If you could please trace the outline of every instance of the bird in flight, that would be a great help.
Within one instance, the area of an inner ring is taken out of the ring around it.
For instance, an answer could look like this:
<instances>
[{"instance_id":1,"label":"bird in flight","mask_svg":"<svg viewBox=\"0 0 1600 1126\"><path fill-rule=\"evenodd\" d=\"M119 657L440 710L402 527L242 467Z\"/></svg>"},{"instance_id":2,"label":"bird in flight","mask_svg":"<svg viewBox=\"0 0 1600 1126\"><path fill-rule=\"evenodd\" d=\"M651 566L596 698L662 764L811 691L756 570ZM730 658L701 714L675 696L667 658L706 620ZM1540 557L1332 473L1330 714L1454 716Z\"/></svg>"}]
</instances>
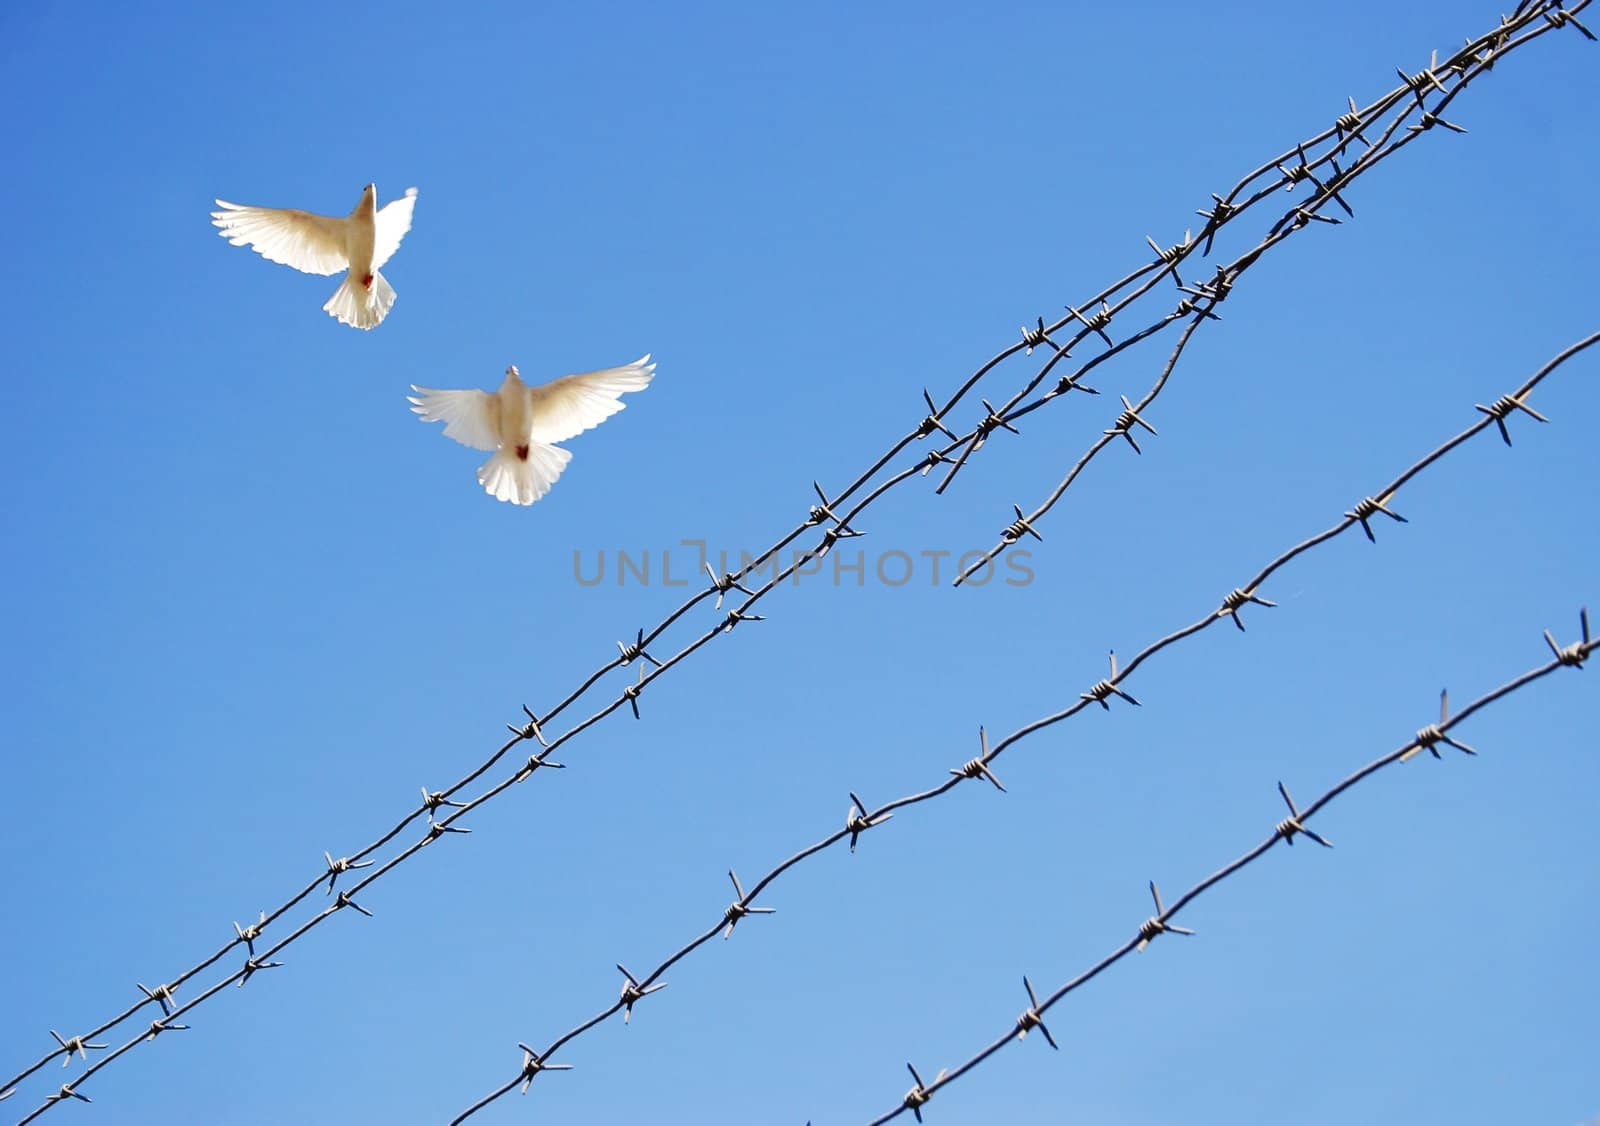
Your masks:
<instances>
[{"instance_id":1,"label":"bird in flight","mask_svg":"<svg viewBox=\"0 0 1600 1126\"><path fill-rule=\"evenodd\" d=\"M625 407L620 395L647 387L656 368L648 354L631 364L562 377L534 387L523 382L515 365L509 367L501 387L494 393L478 390L439 390L412 385L418 396L408 396L412 411L426 422L444 422L444 435L472 448L495 452L477 471L478 482L497 500L528 506L546 494L565 468L572 454L554 445L596 426Z\"/></svg>"},{"instance_id":2,"label":"bird in flight","mask_svg":"<svg viewBox=\"0 0 1600 1126\"><path fill-rule=\"evenodd\" d=\"M342 323L366 330L380 324L397 298L394 290L378 270L393 256L411 225L417 189L411 188L379 210L375 184L367 184L355 209L346 217L329 217L301 210L254 207L216 200L219 210L212 213L214 224L231 245L249 245L265 258L307 273L328 276L344 271L345 279L322 308Z\"/></svg>"}]
</instances>

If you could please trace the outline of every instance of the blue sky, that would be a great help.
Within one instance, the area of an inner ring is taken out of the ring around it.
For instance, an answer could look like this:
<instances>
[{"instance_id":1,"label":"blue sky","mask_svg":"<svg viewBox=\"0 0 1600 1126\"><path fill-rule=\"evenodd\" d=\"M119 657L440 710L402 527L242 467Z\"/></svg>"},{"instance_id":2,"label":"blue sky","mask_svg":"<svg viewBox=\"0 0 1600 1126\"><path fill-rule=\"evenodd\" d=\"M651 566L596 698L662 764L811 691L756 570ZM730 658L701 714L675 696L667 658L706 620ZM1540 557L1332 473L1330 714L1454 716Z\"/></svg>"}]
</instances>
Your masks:
<instances>
[{"instance_id":1,"label":"blue sky","mask_svg":"<svg viewBox=\"0 0 1600 1126\"><path fill-rule=\"evenodd\" d=\"M946 392L1029 323L1128 271L1245 171L1498 19L1490 6L1351 2L1341 14L1242 5L760 6L291 5L253 8L13 5L0 15L0 94L9 102L2 308L15 422L5 447L8 625L0 655L10 797L0 853L12 921L0 931L2 1072L135 1000L271 905L488 754L523 704L546 707L684 594L656 583L577 583L574 555L672 552L675 577L695 561L688 538L736 553L765 546L805 512L813 478L837 489L921 415L920 388ZM284 952L286 965L197 1009L181 1032L131 1052L46 1121L442 1122L516 1071L518 1039L541 1045L616 997L615 962L649 967L709 924L728 901L727 867L751 877L840 824L852 789L874 803L933 784L975 752L978 725L1003 733L1071 701L1123 653L1193 620L1280 550L1325 526L1596 323L1598 48L1565 31L1512 57L1452 107L1467 136L1436 131L1353 187L1354 222L1307 231L1254 269L1194 346L1150 417L1161 435L1101 458L1043 526L1026 587L807 583L773 593L754 622L717 641L560 755L570 769L517 788L361 897L376 918L338 917ZM1280 779L1306 799L1431 721L1441 684L1464 701L1545 659L1541 628L1572 640L1579 605L1596 599L1597 356L1588 354L1541 387L1510 451L1488 434L1403 490L1395 505L1411 522L1336 541L1276 576L1248 632L1210 630L1140 670L1140 708L1090 712L1007 753L1004 795L969 786L796 869L766 897L777 908L674 968L666 991L562 1053L574 1068L484 1112L478 1122L859 1122L895 1105L910 1077L961 1061L1017 1017L1023 972L1048 989L1116 947L1148 912L1147 879L1173 895L1271 831ZM1597 860L1587 831L1596 783L1593 672L1543 681L1462 729L1482 757L1418 761L1349 795L1317 823L1338 848L1279 850L1184 915L1198 932L1113 969L1051 1015L1060 1054L1030 1038L936 1098L929 1122L1584 1122L1600 1113L1592 1065ZM493 387L509 362L532 380L627 361L652 351L657 381L604 427L575 439L566 476L531 510L495 504L472 479L478 458L406 412L407 384ZM1064 401L997 436L943 497L922 481L890 495L863 520L866 552L985 548L1153 378L1171 343L1153 343L1096 373L1101 398ZM213 197L344 214L370 179L384 200L418 186L415 226L386 272L400 299L373 333L341 327L318 309L333 287L220 241L207 220ZM9 1103L19 1116L71 1071L51 1066ZM1003 397L1033 369L1006 366L992 386Z\"/></svg>"}]
</instances>

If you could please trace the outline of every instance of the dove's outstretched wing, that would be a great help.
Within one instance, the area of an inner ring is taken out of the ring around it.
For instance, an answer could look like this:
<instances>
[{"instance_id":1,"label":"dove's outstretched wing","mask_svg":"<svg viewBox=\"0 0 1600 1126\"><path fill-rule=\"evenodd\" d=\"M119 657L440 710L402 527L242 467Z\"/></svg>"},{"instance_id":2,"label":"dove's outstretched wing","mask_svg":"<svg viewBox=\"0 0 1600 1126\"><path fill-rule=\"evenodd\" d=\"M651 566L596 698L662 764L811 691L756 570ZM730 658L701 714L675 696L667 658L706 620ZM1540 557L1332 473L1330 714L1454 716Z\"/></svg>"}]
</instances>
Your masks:
<instances>
[{"instance_id":1,"label":"dove's outstretched wing","mask_svg":"<svg viewBox=\"0 0 1600 1126\"><path fill-rule=\"evenodd\" d=\"M655 365L647 354L632 364L562 377L531 389L532 401L532 439L537 442L552 443L567 439L596 426L625 407L619 395L645 388L653 377Z\"/></svg>"},{"instance_id":2,"label":"dove's outstretched wing","mask_svg":"<svg viewBox=\"0 0 1600 1126\"><path fill-rule=\"evenodd\" d=\"M265 258L310 274L329 275L348 269L344 219L323 216L297 209L280 209L253 207L215 200L221 210L212 213L214 224L232 245L249 245Z\"/></svg>"},{"instance_id":3,"label":"dove's outstretched wing","mask_svg":"<svg viewBox=\"0 0 1600 1126\"><path fill-rule=\"evenodd\" d=\"M417 190L414 186L407 189L403 196L392 200L376 213L375 234L372 269L377 271L393 256L411 225Z\"/></svg>"},{"instance_id":4,"label":"dove's outstretched wing","mask_svg":"<svg viewBox=\"0 0 1600 1126\"><path fill-rule=\"evenodd\" d=\"M480 390L438 390L412 385L420 396L408 396L412 411L428 422L441 421L445 423L444 435L464 445L481 450L495 450L501 444L498 430L500 403L496 395Z\"/></svg>"}]
</instances>

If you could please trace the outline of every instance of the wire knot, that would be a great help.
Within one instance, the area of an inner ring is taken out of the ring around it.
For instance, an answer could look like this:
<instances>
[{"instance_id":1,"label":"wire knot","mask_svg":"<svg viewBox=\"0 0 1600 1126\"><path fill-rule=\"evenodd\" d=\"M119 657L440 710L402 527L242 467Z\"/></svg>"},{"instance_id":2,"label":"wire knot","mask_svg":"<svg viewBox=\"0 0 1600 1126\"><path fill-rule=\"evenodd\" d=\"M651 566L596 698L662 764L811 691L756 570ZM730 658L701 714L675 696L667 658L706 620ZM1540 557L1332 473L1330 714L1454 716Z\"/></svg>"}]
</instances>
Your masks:
<instances>
[{"instance_id":1,"label":"wire knot","mask_svg":"<svg viewBox=\"0 0 1600 1126\"><path fill-rule=\"evenodd\" d=\"M423 797L423 806L431 820L440 807L463 808L466 803L449 799L444 791L430 792L424 785L421 789ZM534 728L532 735L523 735L522 738L537 736L537 725L530 721L530 726Z\"/></svg>"},{"instance_id":2,"label":"wire knot","mask_svg":"<svg viewBox=\"0 0 1600 1126\"><path fill-rule=\"evenodd\" d=\"M914 1079L916 1085L904 1096L903 1105L912 1111L916 1121L923 1122L921 1109L931 1098L933 1093L924 1083L912 1064L908 1062L907 1067ZM946 1073L946 1069L941 1069L935 1079L935 1085L942 1081Z\"/></svg>"},{"instance_id":3,"label":"wire knot","mask_svg":"<svg viewBox=\"0 0 1600 1126\"><path fill-rule=\"evenodd\" d=\"M1149 235L1145 236L1145 240L1161 262L1167 265L1174 265L1188 252L1192 245L1192 233L1186 230L1183 242L1164 248L1156 243Z\"/></svg>"},{"instance_id":4,"label":"wire knot","mask_svg":"<svg viewBox=\"0 0 1600 1126\"><path fill-rule=\"evenodd\" d=\"M990 433L996 429L1004 429L1014 434L1020 433L1006 418L998 413L986 398L980 400L986 411L985 417L978 423L976 439L974 449L981 445Z\"/></svg>"},{"instance_id":5,"label":"wire knot","mask_svg":"<svg viewBox=\"0 0 1600 1126\"><path fill-rule=\"evenodd\" d=\"M1053 1049L1059 1050L1059 1047L1043 1021L1037 997L1029 979L1024 975L1023 982L1030 1004L1018 1018L1016 1035L1018 1040L1024 1039L1029 1031L1035 1028L1039 1029L1046 1040Z\"/></svg>"},{"instance_id":6,"label":"wire knot","mask_svg":"<svg viewBox=\"0 0 1600 1126\"><path fill-rule=\"evenodd\" d=\"M146 995L147 999L157 1002L164 1015L171 1015L172 1007L177 1004L174 994L174 986L168 984L160 985L154 989L148 988L141 983L136 983L138 988Z\"/></svg>"},{"instance_id":7,"label":"wire knot","mask_svg":"<svg viewBox=\"0 0 1600 1126\"><path fill-rule=\"evenodd\" d=\"M1489 406L1475 403L1475 409L1494 420L1504 443L1508 446L1512 445L1510 435L1505 420L1514 411L1520 410L1541 423L1548 423L1548 418L1527 405L1518 397L1510 395L1503 395Z\"/></svg>"},{"instance_id":8,"label":"wire knot","mask_svg":"<svg viewBox=\"0 0 1600 1126\"><path fill-rule=\"evenodd\" d=\"M355 902L349 891L341 891L335 901L336 908L350 908L367 917L373 917L373 913ZM434 829L442 831L445 827L435 824ZM438 836L437 832L430 831L430 837Z\"/></svg>"},{"instance_id":9,"label":"wire knot","mask_svg":"<svg viewBox=\"0 0 1600 1126\"><path fill-rule=\"evenodd\" d=\"M1329 841L1315 832L1306 828L1303 823L1301 814L1281 780L1278 784L1278 790L1289 810L1289 816L1277 823L1274 832L1288 844L1293 846L1295 834L1301 834L1327 848L1333 847Z\"/></svg>"},{"instance_id":10,"label":"wire knot","mask_svg":"<svg viewBox=\"0 0 1600 1126\"><path fill-rule=\"evenodd\" d=\"M1066 306L1067 311L1087 329L1099 335L1108 347L1113 347L1113 342L1105 330L1112 320L1114 315L1108 304L1102 300L1100 310L1087 317L1074 306Z\"/></svg>"},{"instance_id":11,"label":"wire knot","mask_svg":"<svg viewBox=\"0 0 1600 1126\"><path fill-rule=\"evenodd\" d=\"M1398 523L1409 523L1406 518L1390 510L1381 499L1366 496L1357 504L1352 511L1346 512L1345 516L1360 523L1369 541L1376 542L1369 522L1372 517L1380 512Z\"/></svg>"},{"instance_id":12,"label":"wire knot","mask_svg":"<svg viewBox=\"0 0 1600 1126\"><path fill-rule=\"evenodd\" d=\"M1042 316L1037 319L1036 327L1021 326L1020 331L1023 341L1026 346L1026 354L1030 355L1035 348L1051 342L1045 329Z\"/></svg>"},{"instance_id":13,"label":"wire knot","mask_svg":"<svg viewBox=\"0 0 1600 1126\"><path fill-rule=\"evenodd\" d=\"M616 968L624 975L625 981L621 989L620 998L624 1011L624 1024L630 1023L632 1007L636 1002L652 993L665 988L667 983L662 982L645 986L620 964L616 964Z\"/></svg>"},{"instance_id":14,"label":"wire knot","mask_svg":"<svg viewBox=\"0 0 1600 1126\"><path fill-rule=\"evenodd\" d=\"M1245 627L1238 612L1245 605L1254 604L1269 608L1276 607L1276 603L1258 596L1252 591L1236 588L1225 597L1216 616L1229 615L1240 631L1244 631Z\"/></svg>"},{"instance_id":15,"label":"wire knot","mask_svg":"<svg viewBox=\"0 0 1600 1126\"><path fill-rule=\"evenodd\" d=\"M1137 950L1141 952L1157 937L1164 933L1170 933L1188 936L1192 936L1195 931L1165 922L1163 918L1165 914L1156 885L1151 881L1149 886L1157 912L1140 924Z\"/></svg>"},{"instance_id":16,"label":"wire knot","mask_svg":"<svg viewBox=\"0 0 1600 1126\"><path fill-rule=\"evenodd\" d=\"M867 806L854 792L850 792L851 805L847 812L845 828L850 835L849 849L854 854L859 835L869 829L882 824L893 817L893 813L869 814Z\"/></svg>"},{"instance_id":17,"label":"wire knot","mask_svg":"<svg viewBox=\"0 0 1600 1126\"><path fill-rule=\"evenodd\" d=\"M77 1092L72 1085L63 1083L56 1094L49 1095L46 1100L46 1106L69 1099L75 1099L87 1103L93 1102L88 1097Z\"/></svg>"},{"instance_id":18,"label":"wire knot","mask_svg":"<svg viewBox=\"0 0 1600 1126\"><path fill-rule=\"evenodd\" d=\"M63 1052L63 1067L68 1067L74 1054L83 1059L87 1059L87 1049L104 1050L108 1045L91 1043L83 1036L62 1037L56 1030L50 1029L51 1034L57 1041Z\"/></svg>"},{"instance_id":19,"label":"wire knot","mask_svg":"<svg viewBox=\"0 0 1600 1126\"><path fill-rule=\"evenodd\" d=\"M372 866L376 862L372 860L354 861L347 857L335 859L325 850L325 857L327 865L328 886L324 894L331 894L338 875L350 871Z\"/></svg>"},{"instance_id":20,"label":"wire knot","mask_svg":"<svg viewBox=\"0 0 1600 1126\"><path fill-rule=\"evenodd\" d=\"M1203 232L1205 239L1201 253L1209 256L1217 230L1228 221L1239 210L1238 206L1232 203L1215 193L1210 193L1214 203L1210 210L1197 210L1195 214L1207 220Z\"/></svg>"},{"instance_id":21,"label":"wire knot","mask_svg":"<svg viewBox=\"0 0 1600 1126\"><path fill-rule=\"evenodd\" d=\"M540 768L564 769L566 765L550 760L547 756L552 752L547 748L536 754L530 755L514 780L519 783L525 780Z\"/></svg>"},{"instance_id":22,"label":"wire knot","mask_svg":"<svg viewBox=\"0 0 1600 1126\"><path fill-rule=\"evenodd\" d=\"M730 937L737 922L748 915L774 913L775 909L748 906L745 901L749 898L744 891L735 873L731 869L727 872L739 897L726 909L724 917L725 928L723 934L725 940Z\"/></svg>"},{"instance_id":23,"label":"wire knot","mask_svg":"<svg viewBox=\"0 0 1600 1126\"><path fill-rule=\"evenodd\" d=\"M1137 453L1143 453L1131 432L1135 424L1153 435L1157 434L1155 428L1143 419L1125 396L1119 396L1124 408L1111 428L1102 432L1108 436L1122 436Z\"/></svg>"},{"instance_id":24,"label":"wire knot","mask_svg":"<svg viewBox=\"0 0 1600 1126\"><path fill-rule=\"evenodd\" d=\"M1102 708L1109 711L1109 698L1113 695L1119 696L1134 706L1141 706L1139 701L1118 686L1115 682L1119 677L1114 650L1109 657L1111 674L1109 678L1099 681L1086 692L1080 694L1080 699L1087 701L1091 700L1100 704Z\"/></svg>"},{"instance_id":25,"label":"wire knot","mask_svg":"<svg viewBox=\"0 0 1600 1126\"><path fill-rule=\"evenodd\" d=\"M726 572L719 578L709 562L705 562L704 567L712 583L712 587L718 595L714 609L720 610L726 593L731 590L738 590L752 597L754 593L742 585L740 581L740 576L732 572Z\"/></svg>"},{"instance_id":26,"label":"wire knot","mask_svg":"<svg viewBox=\"0 0 1600 1126\"><path fill-rule=\"evenodd\" d=\"M1436 51L1431 54L1429 67L1410 75L1400 68L1396 68L1396 72L1404 83L1417 99L1420 105L1424 92L1431 88L1442 94L1449 93L1439 80L1435 72L1438 64Z\"/></svg>"},{"instance_id":27,"label":"wire knot","mask_svg":"<svg viewBox=\"0 0 1600 1126\"><path fill-rule=\"evenodd\" d=\"M1363 119L1356 106L1353 97L1348 98L1349 112L1341 115L1336 119L1335 128L1340 132L1341 136L1352 135L1360 139L1370 148L1372 143L1362 134Z\"/></svg>"},{"instance_id":28,"label":"wire knot","mask_svg":"<svg viewBox=\"0 0 1600 1126\"><path fill-rule=\"evenodd\" d=\"M190 1026L171 1023L167 1018L153 1020L150 1024L145 1039L146 1041L153 1040L162 1032L169 1031L189 1030Z\"/></svg>"},{"instance_id":29,"label":"wire knot","mask_svg":"<svg viewBox=\"0 0 1600 1126\"><path fill-rule=\"evenodd\" d=\"M623 668L641 657L656 667L661 667L661 663L648 653L645 648L644 637L644 632L641 626L637 633L635 642L626 644L619 641L615 643L619 649L620 657L619 663Z\"/></svg>"},{"instance_id":30,"label":"wire knot","mask_svg":"<svg viewBox=\"0 0 1600 1126\"><path fill-rule=\"evenodd\" d=\"M1560 664L1568 667L1581 668L1592 650L1589 622L1586 607L1580 610L1580 626L1581 640L1563 648L1558 645L1549 630L1545 630L1543 634L1545 641Z\"/></svg>"},{"instance_id":31,"label":"wire knot","mask_svg":"<svg viewBox=\"0 0 1600 1126\"><path fill-rule=\"evenodd\" d=\"M572 1065L554 1064L546 1063L542 1057L527 1045L519 1042L518 1046L524 1053L524 1060L520 1077L522 1081L521 1086L521 1093L525 1094L534 1078L542 1071L553 1070L570 1070Z\"/></svg>"},{"instance_id":32,"label":"wire knot","mask_svg":"<svg viewBox=\"0 0 1600 1126\"><path fill-rule=\"evenodd\" d=\"M246 943L249 954L254 955L253 944L254 940L259 937L267 921L266 914L262 911L257 922L246 927L242 927L235 921L233 925L238 936L238 940Z\"/></svg>"},{"instance_id":33,"label":"wire knot","mask_svg":"<svg viewBox=\"0 0 1600 1126\"><path fill-rule=\"evenodd\" d=\"M746 613L735 610L730 610L725 617L722 627L723 633L730 632L739 623L743 621L766 621L765 615Z\"/></svg>"},{"instance_id":34,"label":"wire knot","mask_svg":"<svg viewBox=\"0 0 1600 1126\"><path fill-rule=\"evenodd\" d=\"M1016 544L1025 534L1031 536L1042 543L1042 536L1036 531L1027 517L1025 517L1019 505L1013 505L1016 518L1002 533L1002 540L1008 545Z\"/></svg>"},{"instance_id":35,"label":"wire knot","mask_svg":"<svg viewBox=\"0 0 1600 1126\"><path fill-rule=\"evenodd\" d=\"M1562 8L1558 5L1543 12L1542 16L1551 27L1558 29L1569 24L1575 27L1590 41L1596 41L1596 35L1580 22L1575 14Z\"/></svg>"}]
</instances>

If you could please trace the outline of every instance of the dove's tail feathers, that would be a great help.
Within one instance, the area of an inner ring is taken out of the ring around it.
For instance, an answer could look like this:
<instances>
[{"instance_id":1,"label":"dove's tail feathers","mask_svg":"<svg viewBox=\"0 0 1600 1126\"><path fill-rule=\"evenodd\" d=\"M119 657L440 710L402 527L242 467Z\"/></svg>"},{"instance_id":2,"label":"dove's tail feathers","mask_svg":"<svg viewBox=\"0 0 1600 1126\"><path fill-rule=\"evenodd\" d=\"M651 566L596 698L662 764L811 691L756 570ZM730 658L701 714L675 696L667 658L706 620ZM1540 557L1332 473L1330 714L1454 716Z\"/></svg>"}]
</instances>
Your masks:
<instances>
[{"instance_id":1,"label":"dove's tail feathers","mask_svg":"<svg viewBox=\"0 0 1600 1126\"><path fill-rule=\"evenodd\" d=\"M396 298L396 293L381 273L375 272L370 275L370 288L364 278L349 274L323 307L325 311L342 323L365 330L375 327L386 317Z\"/></svg>"},{"instance_id":2,"label":"dove's tail feathers","mask_svg":"<svg viewBox=\"0 0 1600 1126\"><path fill-rule=\"evenodd\" d=\"M571 456L567 450L531 441L527 446L503 446L478 469L478 479L488 493L498 500L520 505L530 505L545 495L564 470Z\"/></svg>"}]
</instances>

